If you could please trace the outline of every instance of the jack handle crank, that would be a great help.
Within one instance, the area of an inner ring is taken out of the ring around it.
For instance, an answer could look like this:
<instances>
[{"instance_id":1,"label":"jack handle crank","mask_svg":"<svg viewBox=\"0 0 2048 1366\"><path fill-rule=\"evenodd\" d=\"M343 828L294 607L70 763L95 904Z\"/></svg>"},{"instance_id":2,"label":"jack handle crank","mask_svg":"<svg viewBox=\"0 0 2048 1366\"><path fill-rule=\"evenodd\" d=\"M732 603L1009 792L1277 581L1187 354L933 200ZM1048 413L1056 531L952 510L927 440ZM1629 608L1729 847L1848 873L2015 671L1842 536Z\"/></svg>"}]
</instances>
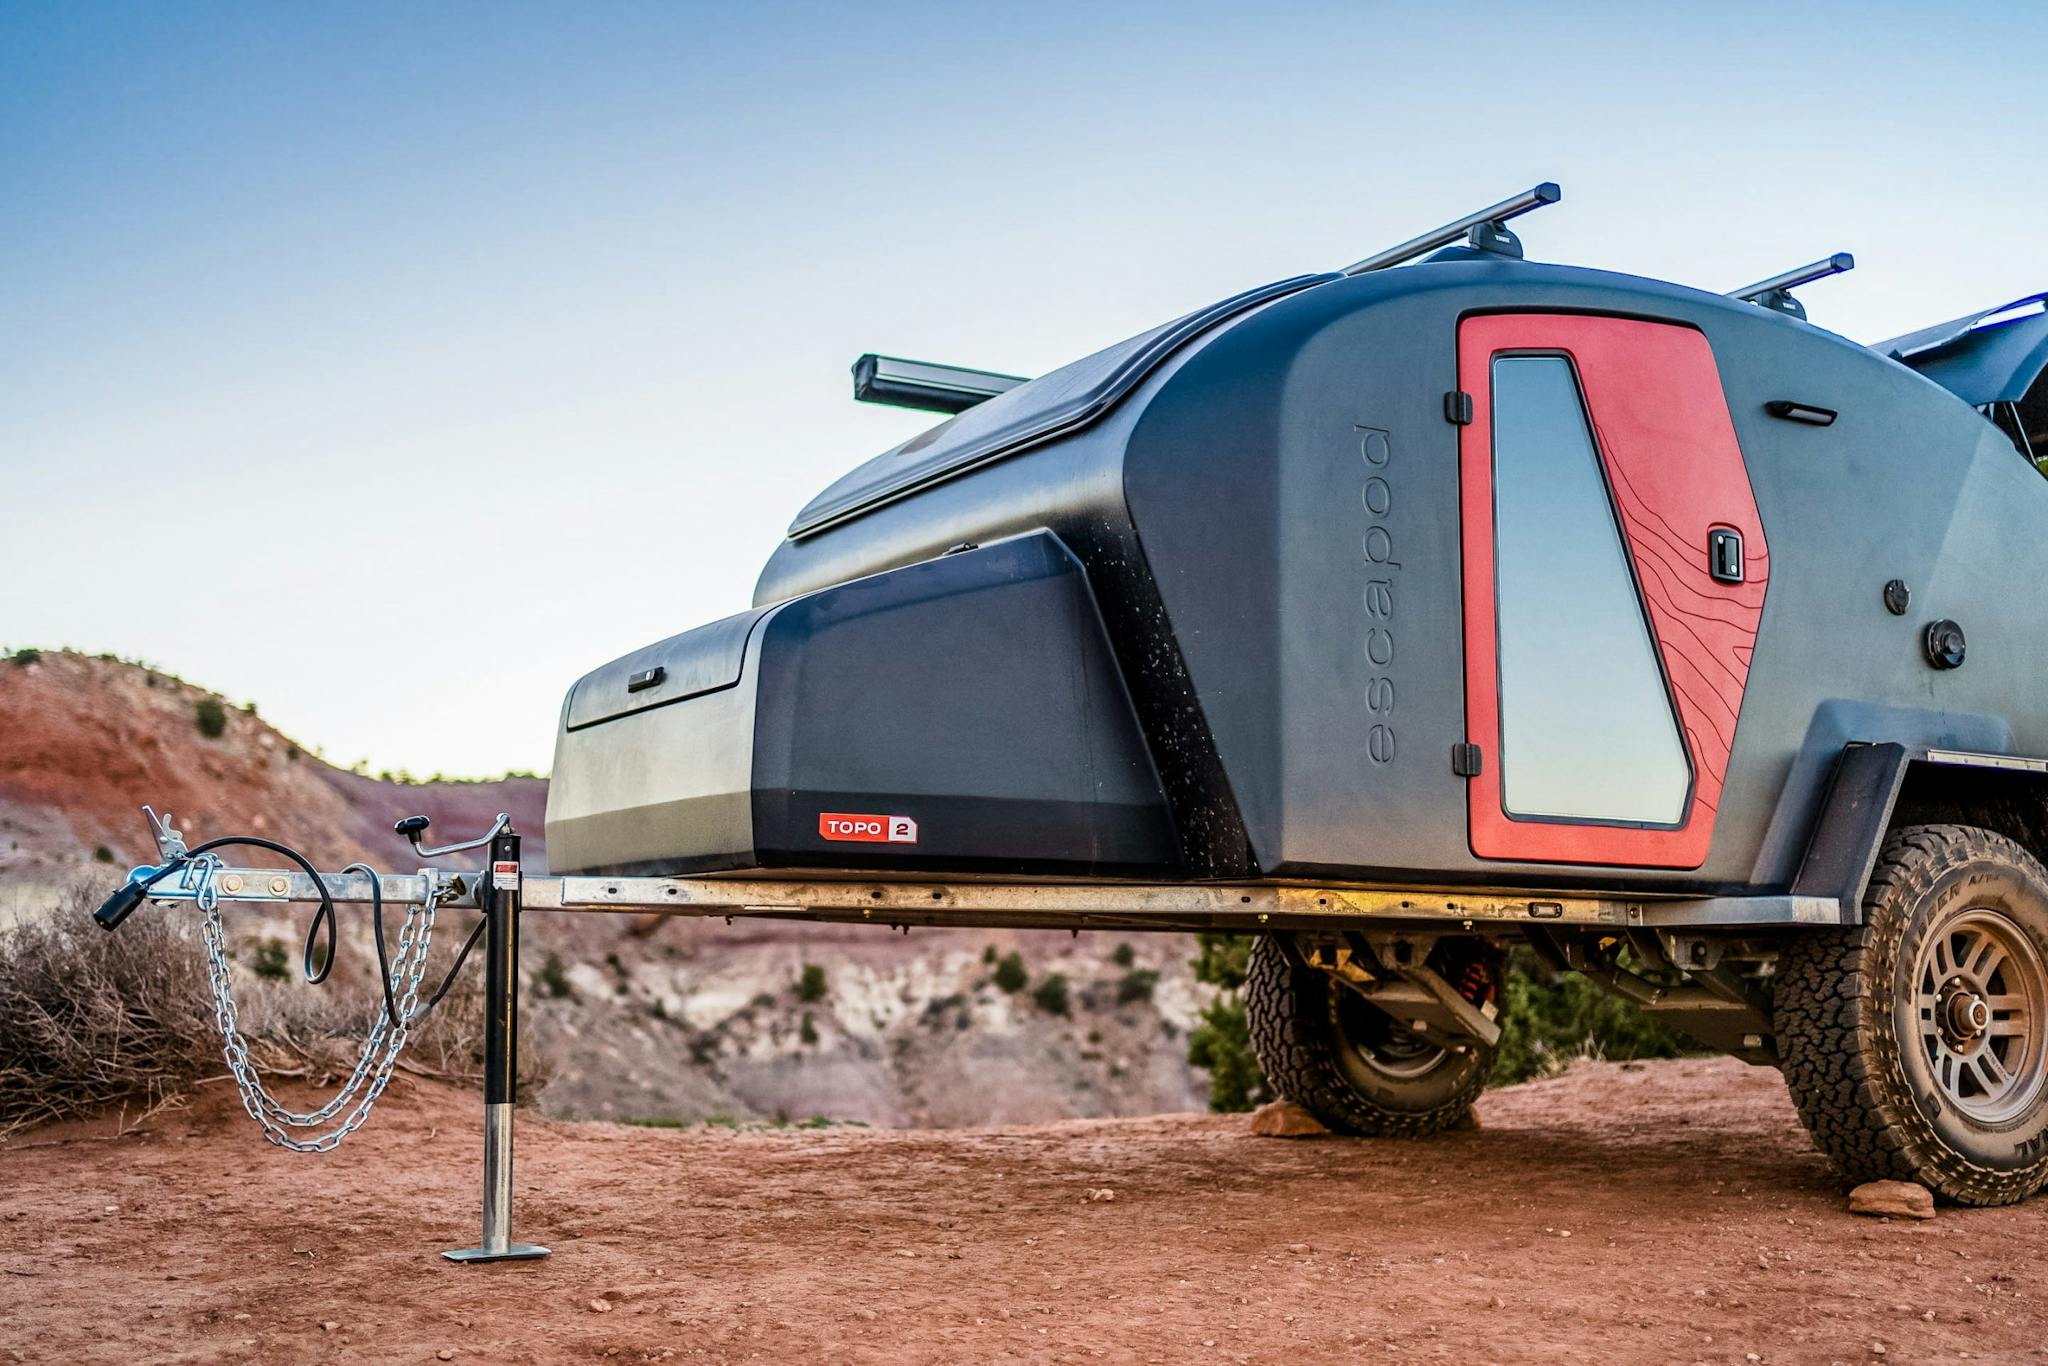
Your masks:
<instances>
[{"instance_id":1,"label":"jack handle crank","mask_svg":"<svg viewBox=\"0 0 2048 1366\"><path fill-rule=\"evenodd\" d=\"M487 845L510 825L508 813L499 813L490 829L481 837L436 848L423 848L420 843L421 836L428 830L431 822L427 816L417 815L402 819L393 825L394 832L405 837L420 858L434 858Z\"/></svg>"}]
</instances>

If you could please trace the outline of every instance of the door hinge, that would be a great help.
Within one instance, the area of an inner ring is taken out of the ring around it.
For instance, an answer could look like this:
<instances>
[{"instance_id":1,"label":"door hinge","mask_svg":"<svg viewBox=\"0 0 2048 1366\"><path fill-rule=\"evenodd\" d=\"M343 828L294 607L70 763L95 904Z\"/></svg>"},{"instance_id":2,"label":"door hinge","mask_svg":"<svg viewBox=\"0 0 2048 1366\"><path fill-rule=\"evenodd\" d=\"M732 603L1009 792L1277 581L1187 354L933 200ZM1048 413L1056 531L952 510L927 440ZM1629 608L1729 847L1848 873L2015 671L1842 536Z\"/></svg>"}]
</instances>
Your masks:
<instances>
[{"instance_id":1,"label":"door hinge","mask_svg":"<svg viewBox=\"0 0 2048 1366\"><path fill-rule=\"evenodd\" d=\"M1479 745L1468 743L1458 743L1451 746L1451 767L1455 775L1468 778L1480 776L1483 766L1483 751Z\"/></svg>"},{"instance_id":2,"label":"door hinge","mask_svg":"<svg viewBox=\"0 0 2048 1366\"><path fill-rule=\"evenodd\" d=\"M1461 390L1453 390L1444 395L1444 409L1446 421L1456 425L1469 425L1474 419L1474 406L1472 394Z\"/></svg>"}]
</instances>

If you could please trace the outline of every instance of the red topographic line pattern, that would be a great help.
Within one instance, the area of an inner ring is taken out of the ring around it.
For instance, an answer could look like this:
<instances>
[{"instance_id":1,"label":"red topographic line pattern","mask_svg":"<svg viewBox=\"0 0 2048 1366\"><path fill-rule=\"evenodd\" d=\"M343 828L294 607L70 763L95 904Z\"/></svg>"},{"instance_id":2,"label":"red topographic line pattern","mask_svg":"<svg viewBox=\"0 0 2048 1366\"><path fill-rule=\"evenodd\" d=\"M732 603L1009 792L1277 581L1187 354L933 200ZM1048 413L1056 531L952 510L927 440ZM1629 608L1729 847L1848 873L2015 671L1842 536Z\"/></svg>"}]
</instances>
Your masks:
<instances>
[{"instance_id":1,"label":"red topographic line pattern","mask_svg":"<svg viewBox=\"0 0 2048 1366\"><path fill-rule=\"evenodd\" d=\"M1460 331L1460 384L1475 400L1475 421L1461 433L1461 500L1465 529L1468 738L1498 754L1498 691L1491 506L1490 360L1500 350L1563 353L1574 361L1693 769L1693 788L1682 823L1671 829L1510 821L1501 807L1498 765L1487 765L1471 787L1470 828L1473 851L1485 858L1695 868L1705 861L1727 772L1769 577L1768 547L1709 343L1691 327L1580 315L1508 314L1467 319ZM1708 573L1708 535L1721 526L1741 533L1746 581L1721 584Z\"/></svg>"}]
</instances>

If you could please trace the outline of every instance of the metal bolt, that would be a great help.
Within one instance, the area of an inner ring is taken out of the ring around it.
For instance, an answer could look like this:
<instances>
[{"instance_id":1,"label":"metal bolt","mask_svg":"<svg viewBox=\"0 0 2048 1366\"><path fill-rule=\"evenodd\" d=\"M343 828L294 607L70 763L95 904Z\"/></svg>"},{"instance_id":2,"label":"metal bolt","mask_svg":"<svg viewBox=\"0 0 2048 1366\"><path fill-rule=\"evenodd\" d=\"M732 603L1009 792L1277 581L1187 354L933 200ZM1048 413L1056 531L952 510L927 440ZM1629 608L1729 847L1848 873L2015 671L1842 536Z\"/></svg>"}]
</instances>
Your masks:
<instances>
[{"instance_id":1,"label":"metal bolt","mask_svg":"<svg viewBox=\"0 0 2048 1366\"><path fill-rule=\"evenodd\" d=\"M243 887L243 879L238 875L230 874L223 879L223 889L230 893L239 893Z\"/></svg>"},{"instance_id":2,"label":"metal bolt","mask_svg":"<svg viewBox=\"0 0 2048 1366\"><path fill-rule=\"evenodd\" d=\"M273 895L283 896L289 891L289 881L287 877L281 875L271 878L269 888Z\"/></svg>"}]
</instances>

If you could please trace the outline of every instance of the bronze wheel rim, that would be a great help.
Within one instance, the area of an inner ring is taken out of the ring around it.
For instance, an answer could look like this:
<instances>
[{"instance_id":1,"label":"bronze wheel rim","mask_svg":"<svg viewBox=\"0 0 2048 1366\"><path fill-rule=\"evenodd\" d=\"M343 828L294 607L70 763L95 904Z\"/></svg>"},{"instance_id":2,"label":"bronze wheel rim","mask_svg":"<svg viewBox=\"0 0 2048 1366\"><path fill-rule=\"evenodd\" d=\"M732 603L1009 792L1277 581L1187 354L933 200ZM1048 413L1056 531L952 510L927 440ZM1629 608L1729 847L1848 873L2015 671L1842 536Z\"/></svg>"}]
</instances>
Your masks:
<instances>
[{"instance_id":1,"label":"bronze wheel rim","mask_svg":"<svg viewBox=\"0 0 2048 1366\"><path fill-rule=\"evenodd\" d=\"M2005 1123L2027 1112L2041 1094L2048 1061L2048 973L2030 936L2004 913L1980 906L1958 914L1924 939L1918 950L1911 980L1910 1018L1915 1054L1947 1105L1971 1121L1987 1127Z\"/></svg>"}]
</instances>

